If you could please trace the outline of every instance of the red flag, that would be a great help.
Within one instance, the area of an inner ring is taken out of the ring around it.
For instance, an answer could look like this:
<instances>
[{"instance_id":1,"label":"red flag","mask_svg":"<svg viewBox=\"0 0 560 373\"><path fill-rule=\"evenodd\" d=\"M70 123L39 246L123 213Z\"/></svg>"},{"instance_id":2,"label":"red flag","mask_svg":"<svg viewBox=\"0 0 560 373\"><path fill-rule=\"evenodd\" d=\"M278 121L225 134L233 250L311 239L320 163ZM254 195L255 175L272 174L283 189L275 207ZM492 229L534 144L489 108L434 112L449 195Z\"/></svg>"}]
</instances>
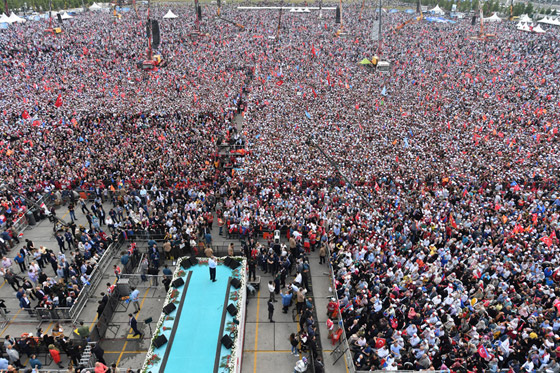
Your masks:
<instances>
[{"instance_id":1,"label":"red flag","mask_svg":"<svg viewBox=\"0 0 560 373\"><path fill-rule=\"evenodd\" d=\"M29 120L30 116L27 110L24 110L22 114L22 118L27 120L28 118Z\"/></svg>"},{"instance_id":2,"label":"red flag","mask_svg":"<svg viewBox=\"0 0 560 373\"><path fill-rule=\"evenodd\" d=\"M312 87L312 91L315 98L317 97L317 95L314 89Z\"/></svg>"},{"instance_id":3,"label":"red flag","mask_svg":"<svg viewBox=\"0 0 560 373\"><path fill-rule=\"evenodd\" d=\"M545 243L546 246L549 247L552 245L552 239L549 237L546 236L539 239L544 243Z\"/></svg>"},{"instance_id":4,"label":"red flag","mask_svg":"<svg viewBox=\"0 0 560 373\"><path fill-rule=\"evenodd\" d=\"M275 83L279 86L281 86L283 84L283 80L279 80Z\"/></svg>"},{"instance_id":5,"label":"red flag","mask_svg":"<svg viewBox=\"0 0 560 373\"><path fill-rule=\"evenodd\" d=\"M533 225L537 225L538 221L538 215L535 213L532 214L532 219Z\"/></svg>"},{"instance_id":6,"label":"red flag","mask_svg":"<svg viewBox=\"0 0 560 373\"><path fill-rule=\"evenodd\" d=\"M57 108L62 106L63 102L62 99L61 94L59 94L56 100L55 105Z\"/></svg>"},{"instance_id":7,"label":"red flag","mask_svg":"<svg viewBox=\"0 0 560 373\"><path fill-rule=\"evenodd\" d=\"M453 228L457 229L457 225L452 214L450 212L450 223Z\"/></svg>"},{"instance_id":8,"label":"red flag","mask_svg":"<svg viewBox=\"0 0 560 373\"><path fill-rule=\"evenodd\" d=\"M376 192L379 192L380 190L380 188L377 182L375 184L375 188Z\"/></svg>"},{"instance_id":9,"label":"red flag","mask_svg":"<svg viewBox=\"0 0 560 373\"><path fill-rule=\"evenodd\" d=\"M312 56L316 56L316 52L314 46L315 45L312 45L311 53L314 55Z\"/></svg>"},{"instance_id":10,"label":"red flag","mask_svg":"<svg viewBox=\"0 0 560 373\"><path fill-rule=\"evenodd\" d=\"M489 359L490 357L490 355L487 350L483 345L479 345L478 350L478 354L479 354L481 358L485 359Z\"/></svg>"}]
</instances>

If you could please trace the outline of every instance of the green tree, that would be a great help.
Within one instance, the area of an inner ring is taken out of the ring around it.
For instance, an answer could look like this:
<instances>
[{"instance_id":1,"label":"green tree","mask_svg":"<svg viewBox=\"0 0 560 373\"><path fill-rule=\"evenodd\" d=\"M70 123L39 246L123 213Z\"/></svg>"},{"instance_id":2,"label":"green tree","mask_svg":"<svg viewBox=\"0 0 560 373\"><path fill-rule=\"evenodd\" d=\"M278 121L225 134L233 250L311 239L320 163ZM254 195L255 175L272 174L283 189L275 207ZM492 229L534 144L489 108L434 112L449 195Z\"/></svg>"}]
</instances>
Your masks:
<instances>
[{"instance_id":1,"label":"green tree","mask_svg":"<svg viewBox=\"0 0 560 373\"><path fill-rule=\"evenodd\" d=\"M525 13L529 15L529 16L533 14L534 10L533 4L530 1L525 8Z\"/></svg>"}]
</instances>

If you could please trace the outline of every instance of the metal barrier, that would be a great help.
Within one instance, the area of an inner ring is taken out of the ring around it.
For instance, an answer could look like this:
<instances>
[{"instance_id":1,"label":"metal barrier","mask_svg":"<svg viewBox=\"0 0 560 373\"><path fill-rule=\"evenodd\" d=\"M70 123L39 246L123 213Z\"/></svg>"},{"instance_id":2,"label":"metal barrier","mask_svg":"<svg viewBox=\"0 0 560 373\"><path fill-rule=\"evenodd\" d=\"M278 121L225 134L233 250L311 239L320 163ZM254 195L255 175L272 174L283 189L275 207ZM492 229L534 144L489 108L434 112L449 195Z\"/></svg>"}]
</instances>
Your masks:
<instances>
[{"instance_id":1,"label":"metal barrier","mask_svg":"<svg viewBox=\"0 0 560 373\"><path fill-rule=\"evenodd\" d=\"M18 235L24 231L28 226L29 225L26 217L24 213L23 215L13 222L13 229Z\"/></svg>"},{"instance_id":2,"label":"metal barrier","mask_svg":"<svg viewBox=\"0 0 560 373\"><path fill-rule=\"evenodd\" d=\"M113 256L120 248L124 242L124 238L121 234L118 241L112 243L105 251L92 272L90 278L90 284L84 287L78 296L69 312L70 319L74 322L76 321L86 304L91 295L101 282L104 274L110 266Z\"/></svg>"},{"instance_id":3,"label":"metal barrier","mask_svg":"<svg viewBox=\"0 0 560 373\"><path fill-rule=\"evenodd\" d=\"M162 283L163 278L164 280L165 275L152 275L130 274L123 274L120 279L128 279L128 285L132 287L139 288L144 288L159 287Z\"/></svg>"},{"instance_id":4,"label":"metal barrier","mask_svg":"<svg viewBox=\"0 0 560 373\"><path fill-rule=\"evenodd\" d=\"M346 334L346 330L343 319L341 311L339 309L339 327L342 328L342 334L340 340L340 344L343 346L345 358L346 360L349 372L354 373L358 373L355 367L352 354L350 348ZM331 254L330 249L327 244L328 263L330 274L331 286L333 290L333 296L338 304L340 304L340 300L339 300L336 286L336 282L334 272L330 258L332 257L332 252ZM338 361L338 359L334 362Z\"/></svg>"}]
</instances>

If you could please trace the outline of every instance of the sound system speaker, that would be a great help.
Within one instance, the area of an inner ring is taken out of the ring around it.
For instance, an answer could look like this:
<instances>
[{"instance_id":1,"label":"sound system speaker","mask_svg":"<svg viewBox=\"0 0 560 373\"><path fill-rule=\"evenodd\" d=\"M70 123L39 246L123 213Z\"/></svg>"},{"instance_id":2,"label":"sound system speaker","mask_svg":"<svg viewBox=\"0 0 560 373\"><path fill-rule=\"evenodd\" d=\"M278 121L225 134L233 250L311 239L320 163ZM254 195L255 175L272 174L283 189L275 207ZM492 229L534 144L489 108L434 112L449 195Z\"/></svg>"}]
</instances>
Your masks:
<instances>
[{"instance_id":1,"label":"sound system speaker","mask_svg":"<svg viewBox=\"0 0 560 373\"><path fill-rule=\"evenodd\" d=\"M227 308L228 313L232 316L236 316L238 311L236 307L232 304L229 304Z\"/></svg>"},{"instance_id":2,"label":"sound system speaker","mask_svg":"<svg viewBox=\"0 0 560 373\"><path fill-rule=\"evenodd\" d=\"M235 269L239 267L241 264L236 260L232 259L229 266L231 269Z\"/></svg>"},{"instance_id":3,"label":"sound system speaker","mask_svg":"<svg viewBox=\"0 0 560 373\"><path fill-rule=\"evenodd\" d=\"M235 278L234 277L231 281L231 284L234 288L239 289L241 287L241 283L239 279Z\"/></svg>"},{"instance_id":4,"label":"sound system speaker","mask_svg":"<svg viewBox=\"0 0 560 373\"><path fill-rule=\"evenodd\" d=\"M200 4L199 6L198 4L197 13L199 21L203 20L202 19L202 12Z\"/></svg>"},{"instance_id":5,"label":"sound system speaker","mask_svg":"<svg viewBox=\"0 0 560 373\"><path fill-rule=\"evenodd\" d=\"M476 23L476 16L473 16L472 18L471 25L475 25Z\"/></svg>"},{"instance_id":6,"label":"sound system speaker","mask_svg":"<svg viewBox=\"0 0 560 373\"><path fill-rule=\"evenodd\" d=\"M342 23L341 22L341 15L340 6L337 5L336 10L336 18L335 22L338 24Z\"/></svg>"},{"instance_id":7,"label":"sound system speaker","mask_svg":"<svg viewBox=\"0 0 560 373\"><path fill-rule=\"evenodd\" d=\"M163 307L163 312L167 315L176 309L176 307L174 303L170 303Z\"/></svg>"},{"instance_id":8,"label":"sound system speaker","mask_svg":"<svg viewBox=\"0 0 560 373\"><path fill-rule=\"evenodd\" d=\"M224 260L224 264L229 267L230 267L231 263L233 259L230 258L232 257L226 257Z\"/></svg>"},{"instance_id":9,"label":"sound system speaker","mask_svg":"<svg viewBox=\"0 0 560 373\"><path fill-rule=\"evenodd\" d=\"M167 339L165 336L166 335L162 335L164 334L160 335L156 338L154 339L153 344L155 348L158 348L166 344L168 340Z\"/></svg>"},{"instance_id":10,"label":"sound system speaker","mask_svg":"<svg viewBox=\"0 0 560 373\"><path fill-rule=\"evenodd\" d=\"M60 14L61 13L57 14L57 18L59 23L62 24L63 24L63 21Z\"/></svg>"},{"instance_id":11,"label":"sound system speaker","mask_svg":"<svg viewBox=\"0 0 560 373\"><path fill-rule=\"evenodd\" d=\"M191 264L189 259L185 259L181 261L181 266L183 269L187 269L191 267Z\"/></svg>"},{"instance_id":12,"label":"sound system speaker","mask_svg":"<svg viewBox=\"0 0 560 373\"><path fill-rule=\"evenodd\" d=\"M178 288L184 285L184 281L183 278L178 278L172 282L172 287L174 288Z\"/></svg>"},{"instance_id":13,"label":"sound system speaker","mask_svg":"<svg viewBox=\"0 0 560 373\"><path fill-rule=\"evenodd\" d=\"M189 259L191 266L195 266L198 265L199 262L197 258L193 256L194 257L190 257Z\"/></svg>"},{"instance_id":14,"label":"sound system speaker","mask_svg":"<svg viewBox=\"0 0 560 373\"><path fill-rule=\"evenodd\" d=\"M221 0L217 0L217 5L219 9L221 6Z\"/></svg>"},{"instance_id":15,"label":"sound system speaker","mask_svg":"<svg viewBox=\"0 0 560 373\"><path fill-rule=\"evenodd\" d=\"M231 348L233 345L233 340L228 336L230 335L224 335L221 339L221 341L222 345L228 349L232 349Z\"/></svg>"}]
</instances>

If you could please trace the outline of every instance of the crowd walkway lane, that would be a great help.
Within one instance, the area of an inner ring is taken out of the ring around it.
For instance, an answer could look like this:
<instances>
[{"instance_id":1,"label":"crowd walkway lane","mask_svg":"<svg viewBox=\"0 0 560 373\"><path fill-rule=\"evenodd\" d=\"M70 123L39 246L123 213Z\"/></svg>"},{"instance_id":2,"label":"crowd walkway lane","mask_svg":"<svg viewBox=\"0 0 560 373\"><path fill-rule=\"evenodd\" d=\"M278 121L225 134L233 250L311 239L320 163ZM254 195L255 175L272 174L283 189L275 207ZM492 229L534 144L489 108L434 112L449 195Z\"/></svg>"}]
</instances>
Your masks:
<instances>
[{"instance_id":1,"label":"crowd walkway lane","mask_svg":"<svg viewBox=\"0 0 560 373\"><path fill-rule=\"evenodd\" d=\"M261 276L260 291L254 295L248 295L248 302L246 311L245 336L243 351L243 360L242 373L251 373L265 372L273 370L279 372L292 372L298 357L291 354L291 346L289 340L290 334L298 332L298 324L292 320L292 307L285 315L282 311L281 298L280 294L275 295L277 302L273 303L274 307L273 323L268 320L268 304L269 297L268 282L273 280L272 276L257 269L257 276Z\"/></svg>"},{"instance_id":2,"label":"crowd walkway lane","mask_svg":"<svg viewBox=\"0 0 560 373\"><path fill-rule=\"evenodd\" d=\"M315 305L317 311L317 315L322 348L323 350L324 365L326 373L340 373L344 372L348 373L348 368L346 362L345 357L340 358L333 366L334 360L331 352L336 347L332 345L332 341L328 337L328 330L326 326L327 316L327 307L329 300L333 295L330 277L330 270L328 264L328 256L325 263L320 265L319 250L317 250L308 255L313 288L313 293ZM337 324L335 320L335 331L337 328Z\"/></svg>"}]
</instances>

